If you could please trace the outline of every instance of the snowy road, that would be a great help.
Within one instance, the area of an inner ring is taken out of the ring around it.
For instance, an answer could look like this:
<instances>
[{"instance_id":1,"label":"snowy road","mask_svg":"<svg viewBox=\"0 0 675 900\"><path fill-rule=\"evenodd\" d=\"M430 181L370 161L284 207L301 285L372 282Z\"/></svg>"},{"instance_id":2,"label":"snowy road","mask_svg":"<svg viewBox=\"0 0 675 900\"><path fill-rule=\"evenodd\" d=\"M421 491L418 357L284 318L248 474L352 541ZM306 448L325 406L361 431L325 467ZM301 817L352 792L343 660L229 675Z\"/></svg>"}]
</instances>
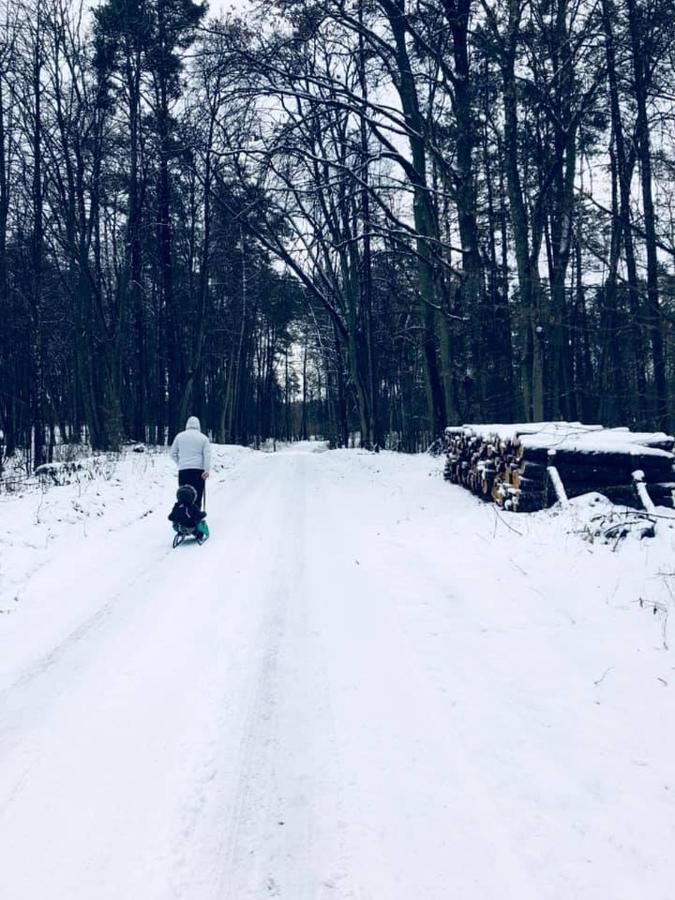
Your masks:
<instances>
[{"instance_id":1,"label":"snowy road","mask_svg":"<svg viewBox=\"0 0 675 900\"><path fill-rule=\"evenodd\" d=\"M209 486L210 543L171 551L165 509L131 519L125 527L60 541L21 588L19 607L0 618L0 897L4 900L230 900L359 898L363 900L580 900L666 900L673 897L671 861L675 838L674 659L662 646L662 628L636 604L644 548L627 548L625 558L604 548L589 548L554 524L513 516L506 524L468 495L430 476L430 460L351 453L321 453L302 447L276 454L247 454Z\"/></svg>"}]
</instances>

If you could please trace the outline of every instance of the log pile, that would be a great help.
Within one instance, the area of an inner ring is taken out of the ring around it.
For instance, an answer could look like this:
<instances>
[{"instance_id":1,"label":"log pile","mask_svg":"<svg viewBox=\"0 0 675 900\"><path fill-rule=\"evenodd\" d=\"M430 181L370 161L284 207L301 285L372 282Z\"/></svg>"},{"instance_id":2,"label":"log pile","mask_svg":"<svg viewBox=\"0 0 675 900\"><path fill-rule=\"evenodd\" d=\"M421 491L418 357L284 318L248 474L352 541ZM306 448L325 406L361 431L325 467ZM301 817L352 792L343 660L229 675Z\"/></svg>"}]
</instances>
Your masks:
<instances>
[{"instance_id":1,"label":"log pile","mask_svg":"<svg viewBox=\"0 0 675 900\"><path fill-rule=\"evenodd\" d=\"M446 428L447 454L444 477L451 482L465 487L486 501L491 501L506 509L523 512L536 511L552 505L559 498L554 484L561 485L569 498L592 492L602 493L614 502L637 508L643 505L636 487L636 472L641 474L650 498L657 505L675 508L675 438L663 433L639 433L576 423L557 422L507 425L470 425Z\"/></svg>"}]
</instances>

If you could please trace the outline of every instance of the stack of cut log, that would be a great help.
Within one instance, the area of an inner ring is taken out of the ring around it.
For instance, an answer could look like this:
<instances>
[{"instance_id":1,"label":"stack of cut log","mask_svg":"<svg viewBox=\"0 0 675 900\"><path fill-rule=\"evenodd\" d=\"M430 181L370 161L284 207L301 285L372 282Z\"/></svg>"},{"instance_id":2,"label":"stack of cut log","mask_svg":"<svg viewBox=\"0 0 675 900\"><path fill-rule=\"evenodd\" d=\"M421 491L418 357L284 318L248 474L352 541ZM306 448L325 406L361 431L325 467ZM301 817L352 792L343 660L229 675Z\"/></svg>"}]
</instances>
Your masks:
<instances>
[{"instance_id":1,"label":"stack of cut log","mask_svg":"<svg viewBox=\"0 0 675 900\"><path fill-rule=\"evenodd\" d=\"M641 472L649 495L655 504L673 508L675 504L675 438L663 433L637 433L624 429L608 429L576 423L557 422L508 425L468 425L446 429L447 457L444 475L447 480L465 487L484 499L495 502L504 508L523 512L543 509L557 502L560 482L569 498L591 492L602 493L614 502L639 508L642 504L635 483L634 473Z\"/></svg>"}]
</instances>

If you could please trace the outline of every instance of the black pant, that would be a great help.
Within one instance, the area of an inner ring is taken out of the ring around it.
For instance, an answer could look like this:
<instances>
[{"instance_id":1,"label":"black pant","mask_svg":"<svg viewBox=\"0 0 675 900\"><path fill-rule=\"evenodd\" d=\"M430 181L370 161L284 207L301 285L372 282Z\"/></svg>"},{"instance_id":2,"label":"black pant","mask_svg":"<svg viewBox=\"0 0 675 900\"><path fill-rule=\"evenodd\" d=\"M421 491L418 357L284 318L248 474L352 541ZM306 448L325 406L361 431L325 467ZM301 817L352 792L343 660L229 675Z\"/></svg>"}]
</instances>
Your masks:
<instances>
[{"instance_id":1,"label":"black pant","mask_svg":"<svg viewBox=\"0 0 675 900\"><path fill-rule=\"evenodd\" d=\"M178 471L178 480L179 486L186 485L191 485L197 492L197 496L196 505L201 509L202 505L202 501L205 483L202 477L203 470L199 469L183 469Z\"/></svg>"}]
</instances>

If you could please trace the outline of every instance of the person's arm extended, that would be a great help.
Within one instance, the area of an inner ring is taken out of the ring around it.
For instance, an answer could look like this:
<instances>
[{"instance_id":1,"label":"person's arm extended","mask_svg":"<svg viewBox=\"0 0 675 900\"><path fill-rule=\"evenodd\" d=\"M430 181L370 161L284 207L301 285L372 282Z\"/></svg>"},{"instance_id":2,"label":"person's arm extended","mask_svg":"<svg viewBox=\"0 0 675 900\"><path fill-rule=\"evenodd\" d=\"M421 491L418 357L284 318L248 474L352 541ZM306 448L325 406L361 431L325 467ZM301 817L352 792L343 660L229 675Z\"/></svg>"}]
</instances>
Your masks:
<instances>
[{"instance_id":1,"label":"person's arm extended","mask_svg":"<svg viewBox=\"0 0 675 900\"><path fill-rule=\"evenodd\" d=\"M209 439L207 437L204 444L203 451L203 477L208 477L210 471L211 463L211 447Z\"/></svg>"},{"instance_id":2,"label":"person's arm extended","mask_svg":"<svg viewBox=\"0 0 675 900\"><path fill-rule=\"evenodd\" d=\"M179 459L178 438L177 434L172 443L170 450L170 456L173 461L178 465Z\"/></svg>"}]
</instances>

